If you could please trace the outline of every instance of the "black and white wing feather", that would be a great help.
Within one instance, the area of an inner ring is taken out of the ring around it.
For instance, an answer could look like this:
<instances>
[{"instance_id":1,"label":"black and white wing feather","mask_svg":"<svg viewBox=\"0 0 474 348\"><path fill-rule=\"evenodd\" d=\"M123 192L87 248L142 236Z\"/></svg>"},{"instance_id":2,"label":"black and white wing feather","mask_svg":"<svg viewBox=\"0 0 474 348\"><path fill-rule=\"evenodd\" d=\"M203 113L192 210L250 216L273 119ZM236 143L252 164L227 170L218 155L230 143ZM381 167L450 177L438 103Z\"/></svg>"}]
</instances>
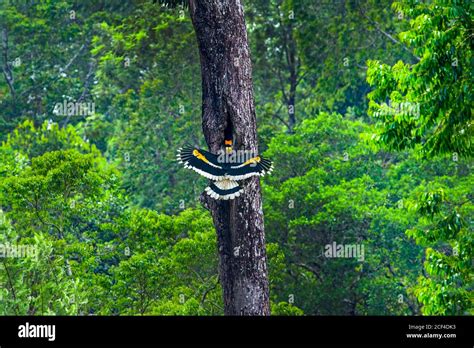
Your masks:
<instances>
[{"instance_id":1,"label":"black and white wing feather","mask_svg":"<svg viewBox=\"0 0 474 348\"><path fill-rule=\"evenodd\" d=\"M273 169L273 165L271 161L260 156L256 156L240 164L231 165L229 169L227 169L227 177L233 180L237 181L246 179L253 176L263 176L270 173Z\"/></svg>"},{"instance_id":2,"label":"black and white wing feather","mask_svg":"<svg viewBox=\"0 0 474 348\"><path fill-rule=\"evenodd\" d=\"M177 158L180 163L183 163L185 168L188 168L193 170L199 174L207 178L215 181L224 179L225 172L224 171L221 164L217 160L217 156L213 154L203 150L190 146L178 149Z\"/></svg>"}]
</instances>

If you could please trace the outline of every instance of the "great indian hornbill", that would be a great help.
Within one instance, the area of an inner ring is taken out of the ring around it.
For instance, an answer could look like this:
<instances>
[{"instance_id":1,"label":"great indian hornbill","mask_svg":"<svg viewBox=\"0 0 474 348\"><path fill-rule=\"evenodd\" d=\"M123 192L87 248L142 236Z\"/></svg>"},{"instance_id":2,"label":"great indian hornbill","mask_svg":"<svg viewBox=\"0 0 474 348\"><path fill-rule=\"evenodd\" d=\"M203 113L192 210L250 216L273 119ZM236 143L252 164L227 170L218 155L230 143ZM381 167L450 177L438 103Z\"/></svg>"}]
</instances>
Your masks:
<instances>
[{"instance_id":1,"label":"great indian hornbill","mask_svg":"<svg viewBox=\"0 0 474 348\"><path fill-rule=\"evenodd\" d=\"M232 140L225 140L225 154L231 156L216 155L204 150L188 145L178 150L177 158L180 163L183 163L185 168L189 168L195 171L201 175L213 181L205 190L208 195L215 199L220 199L227 200L236 198L242 193L243 188L236 182L254 176L262 176L273 171L273 166L271 161L260 156L253 156L247 159L247 156L233 156ZM243 160L238 157L245 157Z\"/></svg>"}]
</instances>

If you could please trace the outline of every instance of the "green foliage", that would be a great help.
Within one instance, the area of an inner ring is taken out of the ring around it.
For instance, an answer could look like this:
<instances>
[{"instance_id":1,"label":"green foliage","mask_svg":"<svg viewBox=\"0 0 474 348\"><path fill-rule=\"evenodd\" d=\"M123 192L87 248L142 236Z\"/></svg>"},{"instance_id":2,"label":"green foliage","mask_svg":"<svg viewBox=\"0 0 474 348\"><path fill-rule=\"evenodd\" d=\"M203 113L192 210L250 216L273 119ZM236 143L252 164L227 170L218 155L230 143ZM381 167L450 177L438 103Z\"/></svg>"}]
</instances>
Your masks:
<instances>
[{"instance_id":1,"label":"green foliage","mask_svg":"<svg viewBox=\"0 0 474 348\"><path fill-rule=\"evenodd\" d=\"M308 0L290 1L254 1L247 4L246 13L253 59L257 105L257 114L260 119L260 136L266 143L283 129L288 130L288 116L293 111L297 123L321 111L342 113L364 118L367 107L365 97L370 88L366 81L366 60L371 59L383 59L393 63L401 57L411 60L413 58L399 42L392 41L389 37L392 32L408 28L406 21L400 20L390 8L391 1L314 1ZM289 110L292 103L294 110Z\"/></svg>"},{"instance_id":2,"label":"green foliage","mask_svg":"<svg viewBox=\"0 0 474 348\"><path fill-rule=\"evenodd\" d=\"M415 210L420 217L417 226L407 231L408 235L413 238L420 244L427 247L425 265L427 277L420 277L418 283L414 288L415 293L423 305L423 313L429 315L439 314L446 315L454 315L473 314L474 307L471 294L472 290L473 272L471 265L473 256L473 238L472 229L467 218L473 215L472 192L471 188L473 179L472 174L454 180L448 177L443 177L431 183L429 188L420 187L419 190L428 190L411 202L411 209Z\"/></svg>"},{"instance_id":3,"label":"green foliage","mask_svg":"<svg viewBox=\"0 0 474 348\"><path fill-rule=\"evenodd\" d=\"M290 135L279 135L273 139L266 154L275 160L276 167L274 175L266 178L264 188L266 225L270 241L280 244L287 264L278 277L275 286L280 300L293 296L295 304L309 314L355 314L394 313L401 314L416 313L416 307L406 302L398 303L398 297L401 293L410 302L414 302L413 296L407 293L407 286L414 283L420 271L415 261L420 259L420 251L403 235L409 220L400 218L396 197L390 198L391 168L387 169L386 154L373 152L369 144L360 139L362 134L370 132L371 128L359 121L352 121L335 114L322 113L313 119L307 119ZM334 243L341 244L354 244L364 246L364 258L362 262L356 258L328 258L324 256L325 246ZM404 274L404 284L400 284L400 275Z\"/></svg>"},{"instance_id":4,"label":"green foliage","mask_svg":"<svg viewBox=\"0 0 474 348\"><path fill-rule=\"evenodd\" d=\"M399 34L400 39L409 46L420 59L416 64L406 64L401 61L391 67L374 60L368 62L367 81L376 88L369 94L369 111L381 124L379 140L393 149L400 150L418 145L426 157L442 153L455 153L463 157L472 156L472 112L473 106L472 43L472 7L468 1L434 1L427 3L421 2L405 1L395 3L393 7L405 16L410 18L410 30Z\"/></svg>"},{"instance_id":5,"label":"green foliage","mask_svg":"<svg viewBox=\"0 0 474 348\"><path fill-rule=\"evenodd\" d=\"M272 303L271 308L272 315L283 316L299 316L303 315L303 311L300 309L292 305L285 302L280 302L276 304Z\"/></svg>"},{"instance_id":6,"label":"green foliage","mask_svg":"<svg viewBox=\"0 0 474 348\"><path fill-rule=\"evenodd\" d=\"M205 180L190 177L177 166L175 159L177 149L187 143L202 144L203 138L198 136L197 129L201 129L200 119L201 99L199 80L199 59L193 31L189 18L184 16L184 10L177 8L172 11L164 11L160 7L150 3L136 10L133 16L124 18L122 23L112 26L105 23L101 25L101 35L93 37L94 53L99 63L97 73L99 82L94 88L94 92L100 99L104 109L107 104L107 113L99 118L89 118L86 133L91 138L108 137L107 151L108 157L119 163L124 176L124 183L129 193L133 192L133 201L139 206L163 210L169 214L196 205L195 201L199 194L196 190L204 184Z\"/></svg>"},{"instance_id":7,"label":"green foliage","mask_svg":"<svg viewBox=\"0 0 474 348\"><path fill-rule=\"evenodd\" d=\"M472 9L467 1L351 1L329 2L275 0L244 3L252 62L261 151L275 162L275 172L262 180L272 315L472 315L472 206ZM177 1L73 2L62 0L0 2L0 202L0 315L223 315L222 290L219 280L216 234L209 213L199 207L198 198L207 181L183 170L175 161L176 150L186 142L204 146L201 130L201 80L197 45L188 10ZM54 113L55 104L65 102L94 102L95 112L89 115L62 116ZM363 247L364 253L355 257L327 257L324 249L333 243ZM289 127L290 103L295 109L296 125Z\"/></svg>"},{"instance_id":8,"label":"green foliage","mask_svg":"<svg viewBox=\"0 0 474 348\"><path fill-rule=\"evenodd\" d=\"M36 127L31 120L27 120L18 125L12 133L8 135L6 142L7 144L6 148L29 157L36 157L50 151L56 151L64 149L75 149L82 153L90 153L96 156L100 154L94 144L90 144L89 141L81 137L73 126L62 127L57 123L48 121Z\"/></svg>"},{"instance_id":9,"label":"green foliage","mask_svg":"<svg viewBox=\"0 0 474 348\"><path fill-rule=\"evenodd\" d=\"M392 149L399 150L413 147L422 154L424 158L433 162L441 162L435 155L448 154L454 163L455 173L440 173L437 177L420 182L413 192L407 206L417 214L418 220L414 227L407 230L407 235L426 248L425 265L426 274L420 276L417 284L413 286L413 291L422 305L422 314L460 315L473 313L472 290L473 281L472 260L473 255L472 226L468 220L472 213L472 175L468 174L472 167L472 107L472 5L467 1L435 1L428 3L416 3L412 1L396 2L393 7L404 15L410 17L410 30L399 34L401 40L414 49L414 53L420 57L418 63L411 65L400 61L392 67L374 60L369 63L367 81L376 88L370 94L369 112L378 120L381 128L378 140ZM468 158L467 163L461 161L460 157Z\"/></svg>"},{"instance_id":10,"label":"green foliage","mask_svg":"<svg viewBox=\"0 0 474 348\"><path fill-rule=\"evenodd\" d=\"M0 277L3 314L222 314L221 289L217 282L217 260L215 235L209 216L201 210L187 210L176 216L170 216L147 210L126 208L127 199L120 186L120 175L108 164L96 149L81 141L73 128L36 128L28 123L20 126L0 149L2 159L0 187L2 247L27 245L35 253L14 257L2 257L2 270ZM47 143L58 150L41 153ZM75 148L92 150L82 153ZM19 139L30 139L26 143Z\"/></svg>"},{"instance_id":11,"label":"green foliage","mask_svg":"<svg viewBox=\"0 0 474 348\"><path fill-rule=\"evenodd\" d=\"M0 1L0 28L2 60L2 69L5 73L0 81L0 141L24 119L34 119L35 123L41 123L50 118L63 124L77 123L76 116L72 118L54 115L53 111L56 104L65 101L93 102L94 96L91 92L91 87L94 83L94 72L96 64L91 58L91 42L97 30L96 23L103 21L114 23L117 18L128 14L135 5L129 2L116 1L105 3L89 0L78 2L59 0L44 0L40 1Z\"/></svg>"}]
</instances>

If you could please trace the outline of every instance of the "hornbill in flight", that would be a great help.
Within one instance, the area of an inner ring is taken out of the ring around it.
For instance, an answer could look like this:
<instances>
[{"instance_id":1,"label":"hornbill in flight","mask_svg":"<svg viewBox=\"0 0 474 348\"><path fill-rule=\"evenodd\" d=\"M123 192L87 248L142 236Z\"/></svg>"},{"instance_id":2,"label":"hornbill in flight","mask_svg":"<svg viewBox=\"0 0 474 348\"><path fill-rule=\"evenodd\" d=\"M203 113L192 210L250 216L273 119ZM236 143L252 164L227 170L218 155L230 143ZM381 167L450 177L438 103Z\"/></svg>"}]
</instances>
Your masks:
<instances>
[{"instance_id":1,"label":"hornbill in flight","mask_svg":"<svg viewBox=\"0 0 474 348\"><path fill-rule=\"evenodd\" d=\"M179 162L184 164L184 166L213 181L205 190L208 195L215 199L220 199L227 200L236 198L242 193L243 188L236 182L254 176L262 176L270 173L273 169L273 165L271 161L258 155L245 160L235 160L235 156L228 156L216 155L204 150L189 145L182 148L178 149L177 158ZM225 154L232 154L232 140L225 140Z\"/></svg>"}]
</instances>

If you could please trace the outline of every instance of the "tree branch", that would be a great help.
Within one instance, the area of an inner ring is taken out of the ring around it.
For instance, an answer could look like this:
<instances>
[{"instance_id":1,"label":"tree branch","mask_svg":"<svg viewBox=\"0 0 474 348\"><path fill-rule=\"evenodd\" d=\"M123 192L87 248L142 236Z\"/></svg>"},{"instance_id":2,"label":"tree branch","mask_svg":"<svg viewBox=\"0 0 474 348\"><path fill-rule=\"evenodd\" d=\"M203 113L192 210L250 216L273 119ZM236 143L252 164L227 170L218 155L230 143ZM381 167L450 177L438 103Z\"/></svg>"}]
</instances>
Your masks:
<instances>
[{"instance_id":1,"label":"tree branch","mask_svg":"<svg viewBox=\"0 0 474 348\"><path fill-rule=\"evenodd\" d=\"M5 27L2 31L2 42L3 60L3 64L2 68L4 76L11 93L13 98L15 98L15 90L13 85L14 81L13 73L10 67L10 63L8 61L8 33L6 28Z\"/></svg>"},{"instance_id":2,"label":"tree branch","mask_svg":"<svg viewBox=\"0 0 474 348\"><path fill-rule=\"evenodd\" d=\"M382 29L379 23L373 20L367 15L363 9L359 7L359 11L378 31L388 38L394 43L402 46L403 49L411 54L417 61L421 61L421 58L417 56L406 46L396 39L390 34Z\"/></svg>"}]
</instances>

